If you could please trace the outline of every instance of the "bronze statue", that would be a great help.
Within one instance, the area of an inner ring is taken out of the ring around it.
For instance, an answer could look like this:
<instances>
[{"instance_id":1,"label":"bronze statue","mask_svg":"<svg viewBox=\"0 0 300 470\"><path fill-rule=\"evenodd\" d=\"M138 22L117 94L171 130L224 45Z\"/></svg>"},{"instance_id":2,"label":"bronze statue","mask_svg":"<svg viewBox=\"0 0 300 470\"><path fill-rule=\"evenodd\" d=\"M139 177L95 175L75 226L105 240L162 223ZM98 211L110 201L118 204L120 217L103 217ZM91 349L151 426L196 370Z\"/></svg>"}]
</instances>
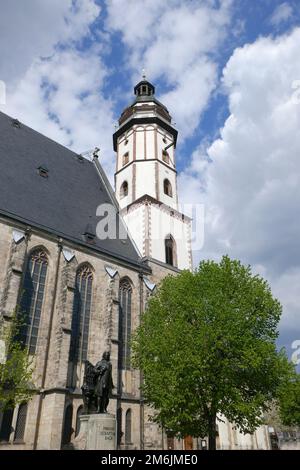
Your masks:
<instances>
[{"instance_id":1,"label":"bronze statue","mask_svg":"<svg viewBox=\"0 0 300 470\"><path fill-rule=\"evenodd\" d=\"M107 413L107 408L112 390L114 387L112 379L112 366L110 360L110 352L104 352L101 360L94 366L88 361L85 362L85 366L84 381L82 387L84 407L84 414L99 413Z\"/></svg>"},{"instance_id":2,"label":"bronze statue","mask_svg":"<svg viewBox=\"0 0 300 470\"><path fill-rule=\"evenodd\" d=\"M107 407L109 402L109 398L111 394L113 386L112 377L112 366L110 360L110 352L104 352L103 355L102 360L97 363L95 367L95 371L97 379L95 394L97 398L97 413L107 413Z\"/></svg>"},{"instance_id":3,"label":"bronze statue","mask_svg":"<svg viewBox=\"0 0 300 470\"><path fill-rule=\"evenodd\" d=\"M89 361L85 361L85 367L83 384L81 388L83 397L84 409L83 414L89 414L96 413L97 409L97 399L95 395L95 379L94 366Z\"/></svg>"}]
</instances>

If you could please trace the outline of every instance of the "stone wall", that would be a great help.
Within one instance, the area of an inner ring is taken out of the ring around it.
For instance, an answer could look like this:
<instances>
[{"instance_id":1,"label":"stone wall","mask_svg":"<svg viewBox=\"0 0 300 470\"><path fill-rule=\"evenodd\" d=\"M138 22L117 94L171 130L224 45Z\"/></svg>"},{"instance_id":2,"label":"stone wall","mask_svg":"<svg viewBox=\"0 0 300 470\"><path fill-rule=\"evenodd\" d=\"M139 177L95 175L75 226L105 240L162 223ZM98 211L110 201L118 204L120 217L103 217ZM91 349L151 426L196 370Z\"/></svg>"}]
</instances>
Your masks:
<instances>
[{"instance_id":1,"label":"stone wall","mask_svg":"<svg viewBox=\"0 0 300 470\"><path fill-rule=\"evenodd\" d=\"M48 259L47 276L35 360L34 380L38 393L30 403L28 411L24 444L16 446L13 442L14 430L17 413L17 408L14 414L13 428L9 445L1 445L1 449L8 448L33 448L36 439L36 447L42 449L60 449L65 409L68 404L73 403L73 425L75 430L77 409L82 404L80 387L82 383L84 364L77 364L75 388L69 389L68 378L70 370L69 357L72 314L76 271L83 264L89 264L93 273L92 304L89 333L88 359L93 363L99 360L105 350L110 350L113 369L113 380L116 385L118 378L117 365L118 353L119 305L118 296L120 279L127 277L132 285L132 330L139 324L141 303L140 299L142 282L138 271L130 266L87 249L83 249L34 230L26 230L25 226L11 225L3 220L0 226L1 243L0 248L0 295L1 319L7 322L20 299L23 277L28 257L33 249L40 247L46 252ZM140 372L135 370L122 371L123 395L125 399L117 404L122 408L123 417L122 424L124 428L126 411L130 408L132 412L132 448L140 448L140 417L139 388ZM13 239L14 228L24 230L24 238L17 243ZM75 254L70 262L65 259L62 250L66 246ZM118 271L113 280L105 270L106 265ZM116 415L117 399L110 402L110 411Z\"/></svg>"},{"instance_id":2,"label":"stone wall","mask_svg":"<svg viewBox=\"0 0 300 470\"><path fill-rule=\"evenodd\" d=\"M151 410L143 404L140 394L140 372L134 369L124 370L118 375L119 295L119 284L121 279L126 278L130 281L132 288L132 331L139 325L141 314L151 293L143 281L143 275L137 269L89 249L80 247L19 224L11 224L6 220L0 220L0 320L7 323L20 299L24 274L28 257L33 250L40 247L46 252L48 259L48 269L35 360L34 382L36 386L37 393L29 404L24 439L24 443L14 443L14 431L16 423L18 408L15 409L9 444L0 444L0 449L14 448L19 449L60 449L66 408L69 404L73 406L72 424L72 439L75 438L77 412L82 403L80 387L83 379L84 364L78 364L75 369L74 382L70 384L70 372L73 366L69 362L72 317L76 272L84 264L89 264L93 273L92 305L89 333L88 359L93 363L97 362L105 350L110 350L113 369L113 382L117 386L119 377L122 383L122 398L118 400L116 388L109 405L109 412L116 415L119 408L122 414L121 423L122 436L120 448L133 449L167 449L167 438L160 428L150 420ZM267 448L267 442L263 430L259 430L255 436L241 437L235 434L229 422L224 427L220 426L219 448ZM179 271L160 262L148 258L147 262L153 272L145 276L153 283L157 284L168 274L177 275ZM127 411L131 409L131 442L125 442L125 424ZM24 235L17 243L13 238L14 229L22 230ZM72 260L67 261L62 251L66 247L74 253ZM118 272L112 279L105 269L108 266ZM175 448L182 449L185 444L181 441L175 440Z\"/></svg>"}]
</instances>

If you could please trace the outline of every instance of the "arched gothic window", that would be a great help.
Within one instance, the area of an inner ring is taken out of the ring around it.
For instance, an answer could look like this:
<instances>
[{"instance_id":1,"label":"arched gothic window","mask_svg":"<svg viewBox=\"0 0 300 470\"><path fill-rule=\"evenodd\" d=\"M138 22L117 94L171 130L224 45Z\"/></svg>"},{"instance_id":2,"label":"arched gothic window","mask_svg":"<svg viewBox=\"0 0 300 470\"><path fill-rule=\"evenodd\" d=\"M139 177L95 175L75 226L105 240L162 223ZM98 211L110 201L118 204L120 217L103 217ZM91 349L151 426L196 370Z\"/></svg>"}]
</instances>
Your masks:
<instances>
[{"instance_id":1,"label":"arched gothic window","mask_svg":"<svg viewBox=\"0 0 300 470\"><path fill-rule=\"evenodd\" d=\"M83 413L83 405L81 405L77 410L76 419L76 423L75 438L80 432L80 417Z\"/></svg>"},{"instance_id":2,"label":"arched gothic window","mask_svg":"<svg viewBox=\"0 0 300 470\"><path fill-rule=\"evenodd\" d=\"M65 411L64 424L62 438L62 445L65 445L70 443L73 430L72 426L73 408L72 404L71 404L66 407Z\"/></svg>"},{"instance_id":3,"label":"arched gothic window","mask_svg":"<svg viewBox=\"0 0 300 470\"><path fill-rule=\"evenodd\" d=\"M88 342L92 295L92 288L93 276L91 268L87 265L83 265L77 272L75 286L72 320L71 335L70 360L74 362L84 362L87 358Z\"/></svg>"},{"instance_id":4,"label":"arched gothic window","mask_svg":"<svg viewBox=\"0 0 300 470\"><path fill-rule=\"evenodd\" d=\"M166 263L170 265L175 266L177 265L177 260L176 245L175 241L171 235L169 235L165 240L165 253Z\"/></svg>"},{"instance_id":5,"label":"arched gothic window","mask_svg":"<svg viewBox=\"0 0 300 470\"><path fill-rule=\"evenodd\" d=\"M48 259L46 254L43 250L39 249L32 252L27 263L20 304L20 313L22 322L22 326L20 332L20 339L23 344L27 346L30 354L35 354L36 348L41 314L44 296L46 279L48 264Z\"/></svg>"},{"instance_id":6,"label":"arched gothic window","mask_svg":"<svg viewBox=\"0 0 300 470\"><path fill-rule=\"evenodd\" d=\"M116 414L117 430L117 447L118 449L121 444L123 432L122 434L122 408L118 407L117 410Z\"/></svg>"},{"instance_id":7,"label":"arched gothic window","mask_svg":"<svg viewBox=\"0 0 300 470\"><path fill-rule=\"evenodd\" d=\"M130 345L131 337L131 314L132 292L132 288L130 282L126 279L120 281L119 292L120 310L119 321L119 325L120 333L119 333L121 344L121 369L130 369L130 363L131 349Z\"/></svg>"},{"instance_id":8,"label":"arched gothic window","mask_svg":"<svg viewBox=\"0 0 300 470\"><path fill-rule=\"evenodd\" d=\"M23 442L24 438L25 429L26 425L27 413L28 406L27 403L22 403L19 407L18 412L16 425L14 439L15 442Z\"/></svg>"},{"instance_id":9,"label":"arched gothic window","mask_svg":"<svg viewBox=\"0 0 300 470\"><path fill-rule=\"evenodd\" d=\"M122 198L127 196L128 194L128 185L127 181L124 181L121 186L120 191L120 197Z\"/></svg>"},{"instance_id":10,"label":"arched gothic window","mask_svg":"<svg viewBox=\"0 0 300 470\"><path fill-rule=\"evenodd\" d=\"M169 195L167 196L172 197L172 187L170 181L167 179L165 179L164 182L164 194Z\"/></svg>"},{"instance_id":11,"label":"arched gothic window","mask_svg":"<svg viewBox=\"0 0 300 470\"><path fill-rule=\"evenodd\" d=\"M13 408L9 408L5 410L4 409L2 416L0 430L0 442L8 442L10 438L10 436L12 429L12 422L13 418L14 410Z\"/></svg>"},{"instance_id":12,"label":"arched gothic window","mask_svg":"<svg viewBox=\"0 0 300 470\"><path fill-rule=\"evenodd\" d=\"M132 439L131 435L132 425L132 413L131 409L128 409L126 413L125 420L125 444L131 444Z\"/></svg>"}]
</instances>

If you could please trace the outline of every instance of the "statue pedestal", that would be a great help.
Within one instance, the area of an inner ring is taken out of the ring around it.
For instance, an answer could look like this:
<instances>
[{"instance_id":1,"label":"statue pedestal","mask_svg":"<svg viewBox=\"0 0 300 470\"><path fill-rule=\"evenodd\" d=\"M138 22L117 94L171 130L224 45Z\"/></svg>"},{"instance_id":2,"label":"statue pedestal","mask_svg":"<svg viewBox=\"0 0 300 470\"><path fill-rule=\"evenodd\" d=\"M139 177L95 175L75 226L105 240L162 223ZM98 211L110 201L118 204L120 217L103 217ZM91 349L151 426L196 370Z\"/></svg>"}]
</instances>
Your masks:
<instances>
[{"instance_id":1,"label":"statue pedestal","mask_svg":"<svg viewBox=\"0 0 300 470\"><path fill-rule=\"evenodd\" d=\"M107 413L102 414L80 415L80 432L73 443L74 448L78 450L116 450L116 421L115 416Z\"/></svg>"}]
</instances>

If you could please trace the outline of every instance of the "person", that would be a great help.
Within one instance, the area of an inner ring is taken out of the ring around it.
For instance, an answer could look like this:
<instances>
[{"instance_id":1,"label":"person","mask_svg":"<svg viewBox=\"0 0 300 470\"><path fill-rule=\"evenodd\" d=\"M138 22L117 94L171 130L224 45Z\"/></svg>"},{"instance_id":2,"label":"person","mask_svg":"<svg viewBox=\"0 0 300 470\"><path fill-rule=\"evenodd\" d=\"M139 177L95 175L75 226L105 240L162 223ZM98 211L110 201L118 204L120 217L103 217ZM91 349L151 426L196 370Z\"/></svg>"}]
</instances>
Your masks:
<instances>
[{"instance_id":1,"label":"person","mask_svg":"<svg viewBox=\"0 0 300 470\"><path fill-rule=\"evenodd\" d=\"M95 392L97 399L97 413L107 413L107 407L109 402L109 398L112 391L114 387L112 379L112 366L110 360L110 352L104 352L101 360L96 364L94 369L96 381Z\"/></svg>"}]
</instances>

